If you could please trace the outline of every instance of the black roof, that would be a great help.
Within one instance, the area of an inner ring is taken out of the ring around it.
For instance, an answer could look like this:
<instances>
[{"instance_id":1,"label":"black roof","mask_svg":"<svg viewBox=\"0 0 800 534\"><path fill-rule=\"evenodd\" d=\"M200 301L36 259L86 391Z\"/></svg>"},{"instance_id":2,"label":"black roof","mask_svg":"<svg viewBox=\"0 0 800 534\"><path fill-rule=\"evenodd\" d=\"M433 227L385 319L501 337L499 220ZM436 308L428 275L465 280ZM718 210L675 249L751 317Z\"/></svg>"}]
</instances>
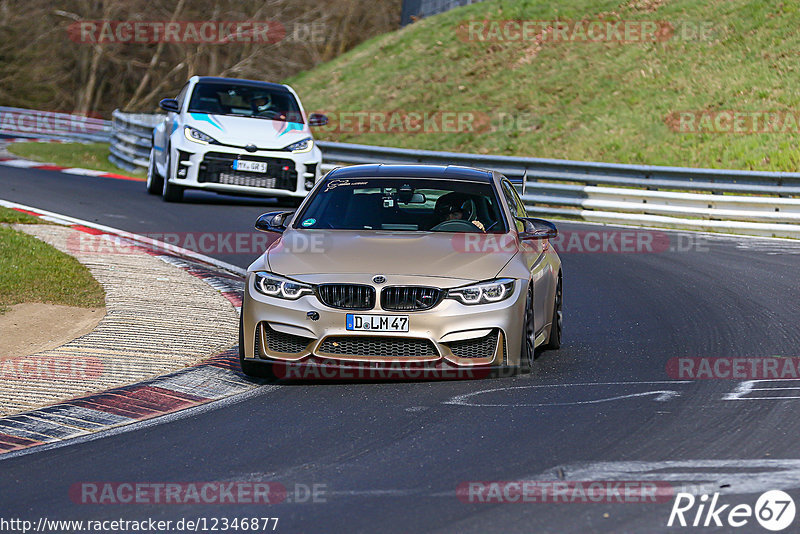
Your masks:
<instances>
[{"instance_id":1,"label":"black roof","mask_svg":"<svg viewBox=\"0 0 800 534\"><path fill-rule=\"evenodd\" d=\"M253 80L206 76L200 76L198 79L198 83L231 83L241 85L264 88L265 87L281 91L289 91L285 85L268 82Z\"/></svg>"},{"instance_id":2,"label":"black roof","mask_svg":"<svg viewBox=\"0 0 800 534\"><path fill-rule=\"evenodd\" d=\"M417 164L364 164L338 168L326 175L326 179L360 178L367 177L396 177L456 179L486 182L493 182L493 176L491 171L468 167L451 165L447 166L441 165Z\"/></svg>"}]
</instances>

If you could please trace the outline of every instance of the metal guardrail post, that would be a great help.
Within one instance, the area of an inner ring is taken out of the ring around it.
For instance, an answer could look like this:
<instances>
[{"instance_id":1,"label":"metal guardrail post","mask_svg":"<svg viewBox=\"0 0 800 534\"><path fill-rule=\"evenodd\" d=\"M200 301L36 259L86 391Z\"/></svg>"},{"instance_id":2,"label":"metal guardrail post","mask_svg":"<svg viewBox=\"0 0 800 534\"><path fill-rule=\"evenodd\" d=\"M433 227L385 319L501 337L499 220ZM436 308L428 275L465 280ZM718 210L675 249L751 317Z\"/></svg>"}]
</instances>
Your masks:
<instances>
[{"instance_id":1,"label":"metal guardrail post","mask_svg":"<svg viewBox=\"0 0 800 534\"><path fill-rule=\"evenodd\" d=\"M147 169L150 151L152 144L152 129L163 116L159 114L125 113L116 109L112 114L113 136L110 142L110 151L109 160L116 165L129 171Z\"/></svg>"}]
</instances>

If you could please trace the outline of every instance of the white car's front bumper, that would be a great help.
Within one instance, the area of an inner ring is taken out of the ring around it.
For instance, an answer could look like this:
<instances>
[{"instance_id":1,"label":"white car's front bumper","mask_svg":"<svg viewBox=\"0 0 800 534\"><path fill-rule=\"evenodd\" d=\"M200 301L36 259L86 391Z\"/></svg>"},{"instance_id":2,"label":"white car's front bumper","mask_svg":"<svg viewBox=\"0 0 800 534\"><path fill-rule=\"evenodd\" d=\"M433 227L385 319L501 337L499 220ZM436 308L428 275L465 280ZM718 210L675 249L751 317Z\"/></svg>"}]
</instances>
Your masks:
<instances>
[{"instance_id":1,"label":"white car's front bumper","mask_svg":"<svg viewBox=\"0 0 800 534\"><path fill-rule=\"evenodd\" d=\"M170 158L172 162L172 169L170 182L183 187L210 190L218 192L265 196L304 197L320 177L321 151L315 146L308 152L295 153L278 150L259 150L249 152L242 148L219 145L207 145L196 143L174 136ZM233 170L232 163L237 159L267 162L267 174Z\"/></svg>"}]
</instances>

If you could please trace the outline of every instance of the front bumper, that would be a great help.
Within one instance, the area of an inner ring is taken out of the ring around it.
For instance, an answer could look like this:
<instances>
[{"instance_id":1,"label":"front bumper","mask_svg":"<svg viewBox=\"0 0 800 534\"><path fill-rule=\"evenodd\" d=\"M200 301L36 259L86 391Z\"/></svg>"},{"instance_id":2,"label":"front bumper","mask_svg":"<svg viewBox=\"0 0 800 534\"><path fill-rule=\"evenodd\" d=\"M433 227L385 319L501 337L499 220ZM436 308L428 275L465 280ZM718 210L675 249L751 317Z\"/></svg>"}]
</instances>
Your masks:
<instances>
[{"instance_id":1,"label":"front bumper","mask_svg":"<svg viewBox=\"0 0 800 534\"><path fill-rule=\"evenodd\" d=\"M277 150L258 150L252 153L240 148L217 145L205 145L191 142L180 136L174 136L171 158L174 163L174 175L170 182L184 187L208 190L225 193L265 196L304 197L321 176L321 151L315 145L310 152L296 153ZM235 159L259 161L267 163L267 173L260 173L233 170L232 164Z\"/></svg>"},{"instance_id":2,"label":"front bumper","mask_svg":"<svg viewBox=\"0 0 800 534\"><path fill-rule=\"evenodd\" d=\"M372 310L341 310L326 306L314 295L304 296L294 301L265 296L254 289L254 274L248 273L242 308L244 356L248 360L350 368L389 369L398 365L431 369L517 367L519 363L525 302L523 282L518 279L512 296L498 303L468 306L451 299L444 299L430 310L402 312L383 310L379 301ZM347 313L368 314L407 315L409 319L409 332L381 332L347 331ZM308 314L319 318L312 321ZM382 286L374 286L379 292Z\"/></svg>"}]
</instances>

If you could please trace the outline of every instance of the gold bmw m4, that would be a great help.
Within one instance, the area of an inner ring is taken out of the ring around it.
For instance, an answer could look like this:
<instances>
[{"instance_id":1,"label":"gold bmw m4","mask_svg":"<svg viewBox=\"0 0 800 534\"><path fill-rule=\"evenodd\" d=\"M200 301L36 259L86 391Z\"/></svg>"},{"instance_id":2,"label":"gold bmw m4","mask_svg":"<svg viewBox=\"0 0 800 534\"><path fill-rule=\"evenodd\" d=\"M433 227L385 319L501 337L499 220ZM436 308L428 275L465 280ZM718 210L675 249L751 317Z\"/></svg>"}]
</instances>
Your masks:
<instances>
[{"instance_id":1,"label":"gold bmw m4","mask_svg":"<svg viewBox=\"0 0 800 534\"><path fill-rule=\"evenodd\" d=\"M314 187L297 211L268 213L258 218L256 229L280 235L248 269L241 315L239 352L242 370L249 375L283 378L380 379L469 378L504 370L528 370L539 349L558 349L562 333L562 263L548 240L558 235L551 222L527 217L523 203L507 178L496 172L456 166L412 165L360 165L335 169Z\"/></svg>"}]
</instances>

